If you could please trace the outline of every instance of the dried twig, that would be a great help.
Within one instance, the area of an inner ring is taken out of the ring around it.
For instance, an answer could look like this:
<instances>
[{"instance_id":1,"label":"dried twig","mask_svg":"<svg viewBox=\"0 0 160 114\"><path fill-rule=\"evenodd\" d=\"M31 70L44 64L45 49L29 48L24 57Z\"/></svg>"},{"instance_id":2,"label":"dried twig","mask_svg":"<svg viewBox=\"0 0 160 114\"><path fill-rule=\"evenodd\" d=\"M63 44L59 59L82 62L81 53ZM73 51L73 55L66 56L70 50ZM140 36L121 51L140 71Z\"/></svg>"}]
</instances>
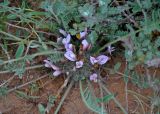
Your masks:
<instances>
[{"instance_id":1,"label":"dried twig","mask_svg":"<svg viewBox=\"0 0 160 114\"><path fill-rule=\"evenodd\" d=\"M59 111L65 99L69 93L69 92L74 84L74 82L76 81L72 80L67 89L65 92L65 93L60 102L54 113L54 114L58 114Z\"/></svg>"},{"instance_id":2,"label":"dried twig","mask_svg":"<svg viewBox=\"0 0 160 114\"><path fill-rule=\"evenodd\" d=\"M9 90L8 89L8 94L10 92L14 92L12 91L19 89L28 85L32 83L47 77L49 75L47 74L44 75L34 80L30 81L26 83L15 87Z\"/></svg>"},{"instance_id":3,"label":"dried twig","mask_svg":"<svg viewBox=\"0 0 160 114\"><path fill-rule=\"evenodd\" d=\"M15 75L14 75L11 77L6 81L0 85L0 87L1 87L10 82L14 79Z\"/></svg>"},{"instance_id":4,"label":"dried twig","mask_svg":"<svg viewBox=\"0 0 160 114\"><path fill-rule=\"evenodd\" d=\"M24 27L19 26L6 22L4 23L7 24L9 26L16 27L14 28L22 29L28 32L33 32L29 29ZM36 30L36 32L45 34L49 36L55 36L56 38L56 35L50 32L48 32Z\"/></svg>"}]
</instances>

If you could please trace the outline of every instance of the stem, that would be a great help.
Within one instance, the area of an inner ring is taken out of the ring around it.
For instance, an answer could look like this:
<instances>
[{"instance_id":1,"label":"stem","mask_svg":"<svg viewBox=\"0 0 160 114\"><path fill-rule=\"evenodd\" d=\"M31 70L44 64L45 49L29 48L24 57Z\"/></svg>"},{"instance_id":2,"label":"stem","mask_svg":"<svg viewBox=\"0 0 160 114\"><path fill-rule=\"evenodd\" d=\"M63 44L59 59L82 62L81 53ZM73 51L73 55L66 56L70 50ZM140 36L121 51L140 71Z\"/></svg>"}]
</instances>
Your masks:
<instances>
[{"instance_id":1,"label":"stem","mask_svg":"<svg viewBox=\"0 0 160 114\"><path fill-rule=\"evenodd\" d=\"M31 33L32 31L29 29L24 27L18 26L7 22L3 22L9 26L11 26L15 28L22 29L26 31ZM38 33L42 33L50 36L51 35L56 37L56 34L50 33L52 32L48 32L37 30L35 31Z\"/></svg>"},{"instance_id":2,"label":"stem","mask_svg":"<svg viewBox=\"0 0 160 114\"><path fill-rule=\"evenodd\" d=\"M60 25L61 23L58 17L54 12L55 11L51 10L50 11L55 18L58 24Z\"/></svg>"},{"instance_id":3,"label":"stem","mask_svg":"<svg viewBox=\"0 0 160 114\"><path fill-rule=\"evenodd\" d=\"M132 34L130 33L126 35L115 40L106 44L98 50L98 53L104 49L108 46L109 46L119 41L123 40L127 38ZM140 29L136 31L135 30L135 34L143 30L144 29Z\"/></svg>"},{"instance_id":4,"label":"stem","mask_svg":"<svg viewBox=\"0 0 160 114\"><path fill-rule=\"evenodd\" d=\"M128 90L127 89L128 93L129 93L133 95L134 94L148 101L150 101L150 98L147 98L147 97L135 92L136 91Z\"/></svg>"},{"instance_id":5,"label":"stem","mask_svg":"<svg viewBox=\"0 0 160 114\"><path fill-rule=\"evenodd\" d=\"M72 80L66 91L59 104L58 107L57 107L55 112L54 113L54 114L58 114L59 111L64 101L71 89L74 84L74 80Z\"/></svg>"},{"instance_id":6,"label":"stem","mask_svg":"<svg viewBox=\"0 0 160 114\"><path fill-rule=\"evenodd\" d=\"M126 110L128 113L128 83L126 81L125 86L125 93L126 105Z\"/></svg>"},{"instance_id":7,"label":"stem","mask_svg":"<svg viewBox=\"0 0 160 114\"><path fill-rule=\"evenodd\" d=\"M103 50L108 46L113 44L119 41L121 41L129 37L129 35L130 37L132 33L130 33L126 35L115 40L106 44L102 47L99 49L97 53L98 53ZM140 30L137 30L134 32L135 34L139 32L144 30L145 29L146 29L146 26L144 26L145 27L138 29ZM158 21L153 24L158 24L160 23L160 21ZM147 26L147 27L152 26L152 24L150 25Z\"/></svg>"},{"instance_id":8,"label":"stem","mask_svg":"<svg viewBox=\"0 0 160 114\"><path fill-rule=\"evenodd\" d=\"M34 58L38 56L45 55L53 54L56 53L52 50L48 51L47 51L36 53L31 55L25 56L19 58L6 61L5 61L1 64L0 65L3 65L8 63L17 61L22 60L26 58Z\"/></svg>"},{"instance_id":9,"label":"stem","mask_svg":"<svg viewBox=\"0 0 160 114\"><path fill-rule=\"evenodd\" d=\"M143 106L142 101L135 95L133 95L138 101L142 109L143 113L143 114L147 114L145 112L145 110ZM151 112L151 114L152 114L152 113Z\"/></svg>"},{"instance_id":10,"label":"stem","mask_svg":"<svg viewBox=\"0 0 160 114\"><path fill-rule=\"evenodd\" d=\"M6 32L0 30L0 33L13 38L15 39L13 40L20 41L24 40L13 35ZM9 39L12 40L14 39Z\"/></svg>"},{"instance_id":11,"label":"stem","mask_svg":"<svg viewBox=\"0 0 160 114\"><path fill-rule=\"evenodd\" d=\"M102 99L103 100L103 91L102 86L99 80L98 82L99 84L101 97ZM101 108L102 106L101 110L101 114L105 113L104 112L103 109L104 111L104 103L102 100L101 104Z\"/></svg>"},{"instance_id":12,"label":"stem","mask_svg":"<svg viewBox=\"0 0 160 114\"><path fill-rule=\"evenodd\" d=\"M42 40L35 30L34 28L29 25L30 27L37 37L39 42L43 45L42 46L46 51L47 49L47 47Z\"/></svg>"},{"instance_id":13,"label":"stem","mask_svg":"<svg viewBox=\"0 0 160 114\"><path fill-rule=\"evenodd\" d=\"M25 70L29 70L39 68L44 67L44 65L36 65L34 66L26 67ZM7 70L5 71L0 71L0 74L11 73L11 71ZM13 72L15 71L17 70L13 70Z\"/></svg>"},{"instance_id":14,"label":"stem","mask_svg":"<svg viewBox=\"0 0 160 114\"><path fill-rule=\"evenodd\" d=\"M3 46L1 43L0 46L7 56L8 60L10 60L10 56L7 51Z\"/></svg>"},{"instance_id":15,"label":"stem","mask_svg":"<svg viewBox=\"0 0 160 114\"><path fill-rule=\"evenodd\" d=\"M114 97L113 98L114 102L115 102L120 109L121 109L124 114L129 114L127 112L122 106L118 100ZM100 82L102 86L102 87L108 94L112 94L104 85L104 84Z\"/></svg>"}]
</instances>

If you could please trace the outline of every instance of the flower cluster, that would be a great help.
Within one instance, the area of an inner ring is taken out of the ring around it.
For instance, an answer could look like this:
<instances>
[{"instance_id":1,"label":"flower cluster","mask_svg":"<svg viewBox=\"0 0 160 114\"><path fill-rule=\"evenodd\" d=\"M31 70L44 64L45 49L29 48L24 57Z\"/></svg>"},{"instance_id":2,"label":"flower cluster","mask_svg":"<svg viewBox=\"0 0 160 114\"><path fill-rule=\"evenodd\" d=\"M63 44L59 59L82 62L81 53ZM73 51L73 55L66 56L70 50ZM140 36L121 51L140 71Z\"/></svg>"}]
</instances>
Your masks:
<instances>
[{"instance_id":1,"label":"flower cluster","mask_svg":"<svg viewBox=\"0 0 160 114\"><path fill-rule=\"evenodd\" d=\"M83 67L84 63L84 59L83 57L81 58L77 57L80 55L76 54L74 53L76 53L75 48L75 47L71 42L72 38L70 34L61 29L59 31L64 37L65 38L58 39L58 43L60 40L63 45L65 49L64 57L68 60L72 62L75 62L75 65L73 69L75 70ZM79 41L81 41L81 42L80 46L82 51L84 52L90 49L91 47L91 43L90 45L86 39L87 33L87 29L84 30L86 31L81 32L77 35L76 36ZM96 65L94 64L102 65L106 63L110 58L108 56L104 55L100 55L96 57L90 56L90 59L89 60L92 66ZM53 69L54 70L53 75L56 76L60 75L62 72L57 66L53 65L50 61L46 60L44 60L45 64L45 66ZM96 82L98 77L97 73L93 72L89 77L90 80ZM116 50L113 48L115 47L108 46L108 51L111 56L112 51Z\"/></svg>"},{"instance_id":2,"label":"flower cluster","mask_svg":"<svg viewBox=\"0 0 160 114\"><path fill-rule=\"evenodd\" d=\"M61 30L60 29L60 33L61 33L67 38L63 38L62 41L63 44L66 50L65 55L64 53L65 58L67 58L69 60L74 62L75 61L76 61L76 65L75 68L77 68L77 69L82 67L83 65L83 60L78 60L76 54L74 52L74 48L73 44L70 43L71 39L71 35L66 33L65 31ZM85 37L87 34L87 30L83 31L85 32L80 32L78 39L83 39L81 43L82 47L82 50L85 51L90 47L90 45L85 38Z\"/></svg>"}]
</instances>

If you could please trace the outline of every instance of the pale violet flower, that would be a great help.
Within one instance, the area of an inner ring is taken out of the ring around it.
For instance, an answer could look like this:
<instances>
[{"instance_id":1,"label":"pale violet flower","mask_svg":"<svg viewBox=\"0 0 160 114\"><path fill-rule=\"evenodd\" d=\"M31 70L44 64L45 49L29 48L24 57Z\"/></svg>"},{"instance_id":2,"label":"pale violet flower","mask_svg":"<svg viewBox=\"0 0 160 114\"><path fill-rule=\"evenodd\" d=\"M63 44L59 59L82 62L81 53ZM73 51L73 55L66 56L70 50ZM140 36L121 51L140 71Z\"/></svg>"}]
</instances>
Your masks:
<instances>
[{"instance_id":1,"label":"pale violet flower","mask_svg":"<svg viewBox=\"0 0 160 114\"><path fill-rule=\"evenodd\" d=\"M68 60L72 61L76 61L76 55L71 51L67 51L64 55Z\"/></svg>"},{"instance_id":2,"label":"pale violet flower","mask_svg":"<svg viewBox=\"0 0 160 114\"><path fill-rule=\"evenodd\" d=\"M156 57L152 59L147 61L146 63L148 66L149 67L156 67L156 68L160 67L160 58Z\"/></svg>"},{"instance_id":3,"label":"pale violet flower","mask_svg":"<svg viewBox=\"0 0 160 114\"><path fill-rule=\"evenodd\" d=\"M83 61L77 61L76 64L76 68L81 68L83 65Z\"/></svg>"},{"instance_id":4,"label":"pale violet flower","mask_svg":"<svg viewBox=\"0 0 160 114\"><path fill-rule=\"evenodd\" d=\"M71 39L71 35L69 33L66 38L63 38L62 42L65 46L65 44L69 44Z\"/></svg>"},{"instance_id":5,"label":"pale violet flower","mask_svg":"<svg viewBox=\"0 0 160 114\"><path fill-rule=\"evenodd\" d=\"M95 63L99 63L97 64L102 65L106 63L109 59L109 57L105 55L101 55L97 57L96 58L91 56L90 57L90 61L93 66Z\"/></svg>"},{"instance_id":6,"label":"pale violet flower","mask_svg":"<svg viewBox=\"0 0 160 114\"><path fill-rule=\"evenodd\" d=\"M90 61L92 65L93 65L99 61L95 59L97 58L95 58L91 56L90 57Z\"/></svg>"},{"instance_id":7,"label":"pale violet flower","mask_svg":"<svg viewBox=\"0 0 160 114\"><path fill-rule=\"evenodd\" d=\"M63 36L67 36L67 35L66 31L65 31L61 29L59 29L59 31Z\"/></svg>"},{"instance_id":8,"label":"pale violet flower","mask_svg":"<svg viewBox=\"0 0 160 114\"><path fill-rule=\"evenodd\" d=\"M45 64L45 67L50 68L51 68L56 71L53 72L53 76L59 76L62 72L59 67L56 66L48 60L44 60Z\"/></svg>"},{"instance_id":9,"label":"pale violet flower","mask_svg":"<svg viewBox=\"0 0 160 114\"><path fill-rule=\"evenodd\" d=\"M91 82L92 81L97 82L97 77L99 76L95 73L93 73L92 76L91 74L89 78Z\"/></svg>"},{"instance_id":10,"label":"pale violet flower","mask_svg":"<svg viewBox=\"0 0 160 114\"><path fill-rule=\"evenodd\" d=\"M87 50L85 49L89 48L89 42L88 44L87 40L83 39L85 40L82 40L82 41L83 50Z\"/></svg>"},{"instance_id":11,"label":"pale violet flower","mask_svg":"<svg viewBox=\"0 0 160 114\"><path fill-rule=\"evenodd\" d=\"M45 67L50 68L52 68L54 70L59 70L59 67L56 66L48 60L44 60L45 64Z\"/></svg>"},{"instance_id":12,"label":"pale violet flower","mask_svg":"<svg viewBox=\"0 0 160 114\"><path fill-rule=\"evenodd\" d=\"M109 45L107 51L109 52L110 56L112 52L115 51L115 47L111 47L111 45Z\"/></svg>"},{"instance_id":13,"label":"pale violet flower","mask_svg":"<svg viewBox=\"0 0 160 114\"><path fill-rule=\"evenodd\" d=\"M67 51L73 51L73 45L71 44L66 44L64 45L66 50Z\"/></svg>"},{"instance_id":14,"label":"pale violet flower","mask_svg":"<svg viewBox=\"0 0 160 114\"><path fill-rule=\"evenodd\" d=\"M84 32L80 32L80 39L85 37L87 34L87 32L85 30Z\"/></svg>"},{"instance_id":15,"label":"pale violet flower","mask_svg":"<svg viewBox=\"0 0 160 114\"><path fill-rule=\"evenodd\" d=\"M98 62L97 63L101 65L105 64L109 59L109 57L105 55L101 55L96 58Z\"/></svg>"},{"instance_id":16,"label":"pale violet flower","mask_svg":"<svg viewBox=\"0 0 160 114\"><path fill-rule=\"evenodd\" d=\"M81 32L80 33L80 38L79 39L85 38L87 34L87 28L85 28L85 31Z\"/></svg>"},{"instance_id":17,"label":"pale violet flower","mask_svg":"<svg viewBox=\"0 0 160 114\"><path fill-rule=\"evenodd\" d=\"M63 72L59 70L57 70L53 72L53 76L57 77L58 76Z\"/></svg>"}]
</instances>

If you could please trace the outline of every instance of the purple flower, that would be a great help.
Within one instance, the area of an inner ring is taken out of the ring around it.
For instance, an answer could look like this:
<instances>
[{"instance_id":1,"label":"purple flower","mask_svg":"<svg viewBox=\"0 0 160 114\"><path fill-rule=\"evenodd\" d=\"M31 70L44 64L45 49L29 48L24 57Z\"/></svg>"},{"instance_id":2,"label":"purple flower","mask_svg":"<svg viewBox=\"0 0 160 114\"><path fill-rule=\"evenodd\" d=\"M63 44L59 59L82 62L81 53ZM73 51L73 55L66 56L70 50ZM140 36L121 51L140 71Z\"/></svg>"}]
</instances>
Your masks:
<instances>
[{"instance_id":1,"label":"purple flower","mask_svg":"<svg viewBox=\"0 0 160 114\"><path fill-rule=\"evenodd\" d=\"M57 70L53 72L53 76L57 77L58 76L63 72L59 70Z\"/></svg>"},{"instance_id":2,"label":"purple flower","mask_svg":"<svg viewBox=\"0 0 160 114\"><path fill-rule=\"evenodd\" d=\"M147 61L146 63L148 66L149 67L156 67L156 68L160 67L160 58L156 57L152 59Z\"/></svg>"},{"instance_id":3,"label":"purple flower","mask_svg":"<svg viewBox=\"0 0 160 114\"><path fill-rule=\"evenodd\" d=\"M112 52L115 51L115 47L111 47L111 45L109 45L107 50L110 54L110 56Z\"/></svg>"},{"instance_id":4,"label":"purple flower","mask_svg":"<svg viewBox=\"0 0 160 114\"><path fill-rule=\"evenodd\" d=\"M58 76L63 72L59 69L60 68L54 65L54 64L47 60L44 60L45 64L45 67L50 68L51 68L56 71L53 72L53 76Z\"/></svg>"},{"instance_id":5,"label":"purple flower","mask_svg":"<svg viewBox=\"0 0 160 114\"><path fill-rule=\"evenodd\" d=\"M93 73L92 76L91 74L89 78L91 82L92 81L97 82L97 77L99 76L95 73Z\"/></svg>"},{"instance_id":6,"label":"purple flower","mask_svg":"<svg viewBox=\"0 0 160 114\"><path fill-rule=\"evenodd\" d=\"M83 65L83 61L77 61L76 64L76 68L81 68Z\"/></svg>"},{"instance_id":7,"label":"purple flower","mask_svg":"<svg viewBox=\"0 0 160 114\"><path fill-rule=\"evenodd\" d=\"M85 28L85 31L81 32L80 33L80 39L84 38L87 34L87 28Z\"/></svg>"},{"instance_id":8,"label":"purple flower","mask_svg":"<svg viewBox=\"0 0 160 114\"><path fill-rule=\"evenodd\" d=\"M66 38L63 38L62 42L64 45L69 44L71 39L71 35L69 33Z\"/></svg>"},{"instance_id":9,"label":"purple flower","mask_svg":"<svg viewBox=\"0 0 160 114\"><path fill-rule=\"evenodd\" d=\"M45 67L50 68L52 68L54 70L59 70L59 68L49 61L48 60L44 60L45 64Z\"/></svg>"},{"instance_id":10,"label":"purple flower","mask_svg":"<svg viewBox=\"0 0 160 114\"><path fill-rule=\"evenodd\" d=\"M90 61L92 64L93 66L95 63L99 63L97 64L102 65L106 63L109 59L109 57L105 55L101 55L97 57L96 58L91 56L90 57Z\"/></svg>"},{"instance_id":11,"label":"purple flower","mask_svg":"<svg viewBox=\"0 0 160 114\"><path fill-rule=\"evenodd\" d=\"M92 64L93 65L99 61L95 60L97 59L91 56L90 57L90 61Z\"/></svg>"},{"instance_id":12,"label":"purple flower","mask_svg":"<svg viewBox=\"0 0 160 114\"><path fill-rule=\"evenodd\" d=\"M59 29L59 32L65 36L67 36L67 35L66 31L65 31L61 29Z\"/></svg>"},{"instance_id":13,"label":"purple flower","mask_svg":"<svg viewBox=\"0 0 160 114\"><path fill-rule=\"evenodd\" d=\"M66 51L73 51L73 45L71 44L65 44L65 47Z\"/></svg>"},{"instance_id":14,"label":"purple flower","mask_svg":"<svg viewBox=\"0 0 160 114\"><path fill-rule=\"evenodd\" d=\"M87 33L85 30L84 32L80 32L80 39L85 37Z\"/></svg>"},{"instance_id":15,"label":"purple flower","mask_svg":"<svg viewBox=\"0 0 160 114\"><path fill-rule=\"evenodd\" d=\"M67 51L64 55L68 60L72 61L76 61L76 55L71 51Z\"/></svg>"},{"instance_id":16,"label":"purple flower","mask_svg":"<svg viewBox=\"0 0 160 114\"><path fill-rule=\"evenodd\" d=\"M83 39L85 40L82 40L83 50L86 50L89 46L89 42L88 44L87 40Z\"/></svg>"},{"instance_id":17,"label":"purple flower","mask_svg":"<svg viewBox=\"0 0 160 114\"><path fill-rule=\"evenodd\" d=\"M109 57L105 55L101 55L96 58L98 61L97 63L101 65L105 64L109 59Z\"/></svg>"}]
</instances>

